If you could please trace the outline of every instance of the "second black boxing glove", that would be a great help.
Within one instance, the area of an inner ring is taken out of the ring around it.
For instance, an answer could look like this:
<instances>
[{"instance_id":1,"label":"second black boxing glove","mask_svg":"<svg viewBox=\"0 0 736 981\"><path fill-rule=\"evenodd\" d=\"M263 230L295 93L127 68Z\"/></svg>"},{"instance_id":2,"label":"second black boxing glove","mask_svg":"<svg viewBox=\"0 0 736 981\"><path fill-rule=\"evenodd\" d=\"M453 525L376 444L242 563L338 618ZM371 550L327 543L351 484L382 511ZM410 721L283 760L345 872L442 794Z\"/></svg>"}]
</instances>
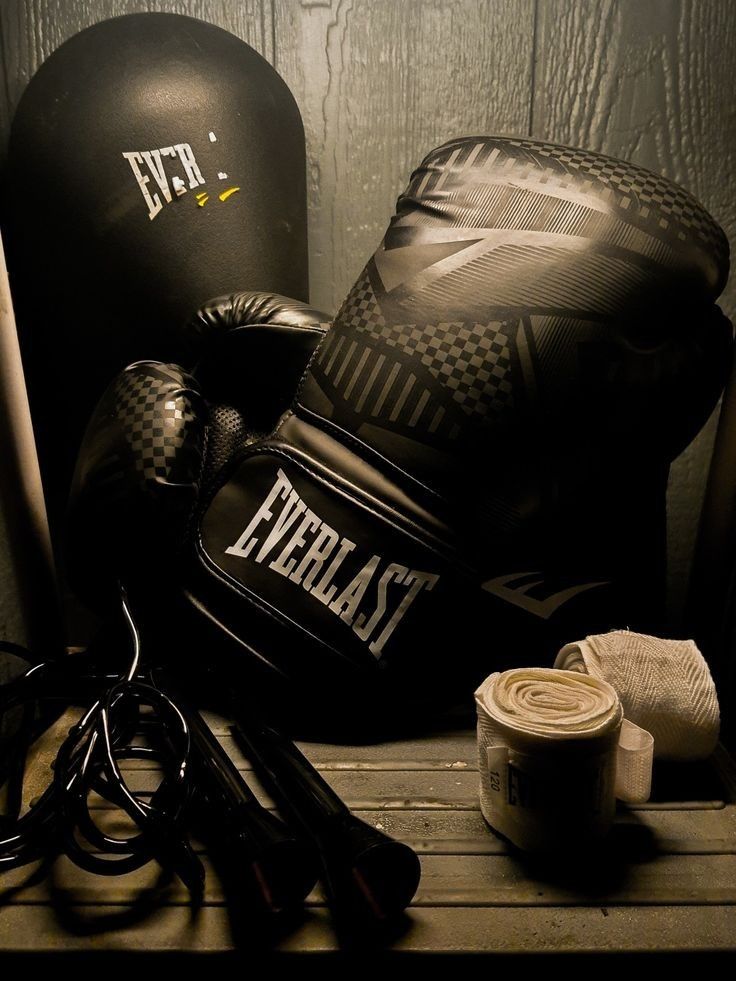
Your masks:
<instances>
[{"instance_id":1,"label":"second black boxing glove","mask_svg":"<svg viewBox=\"0 0 736 981\"><path fill-rule=\"evenodd\" d=\"M187 592L199 609L232 628L292 678L335 682L348 699L351 678L373 678L394 692L444 694L461 678L466 690L490 670L520 663L549 663L566 638L623 626L653 631L660 628L665 556L665 492L669 463L699 429L718 400L731 356L731 327L714 303L728 276L728 246L721 229L691 196L662 177L598 154L525 140L467 137L434 150L413 175L383 242L360 276L310 365L293 405L272 437L240 451L200 521L197 554Z\"/></svg>"}]
</instances>

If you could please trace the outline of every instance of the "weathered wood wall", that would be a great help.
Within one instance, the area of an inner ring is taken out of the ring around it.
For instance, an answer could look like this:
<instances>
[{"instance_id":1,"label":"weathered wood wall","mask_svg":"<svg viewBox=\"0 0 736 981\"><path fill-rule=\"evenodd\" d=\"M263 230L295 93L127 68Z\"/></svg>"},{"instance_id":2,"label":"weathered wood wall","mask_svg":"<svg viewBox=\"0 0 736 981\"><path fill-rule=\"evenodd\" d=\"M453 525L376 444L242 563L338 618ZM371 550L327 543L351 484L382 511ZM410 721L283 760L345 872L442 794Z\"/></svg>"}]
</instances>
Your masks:
<instances>
[{"instance_id":1,"label":"weathered wood wall","mask_svg":"<svg viewBox=\"0 0 736 981\"><path fill-rule=\"evenodd\" d=\"M303 114L308 144L312 300L333 311L380 237L411 168L437 143L468 132L526 134L623 156L669 176L690 188L722 223L733 240L736 230L736 3L727 0L147 0L1 0L0 35L4 70L0 76L0 137L5 138L14 107L34 70L63 40L84 27L110 16L147 10L166 10L210 20L240 36L273 63L292 89ZM673 466L670 495L671 606L675 623L681 603L714 428L712 419L697 441ZM0 527L0 636L22 638L25 630L15 611L14 577ZM726 311L736 314L736 285L723 297Z\"/></svg>"}]
</instances>

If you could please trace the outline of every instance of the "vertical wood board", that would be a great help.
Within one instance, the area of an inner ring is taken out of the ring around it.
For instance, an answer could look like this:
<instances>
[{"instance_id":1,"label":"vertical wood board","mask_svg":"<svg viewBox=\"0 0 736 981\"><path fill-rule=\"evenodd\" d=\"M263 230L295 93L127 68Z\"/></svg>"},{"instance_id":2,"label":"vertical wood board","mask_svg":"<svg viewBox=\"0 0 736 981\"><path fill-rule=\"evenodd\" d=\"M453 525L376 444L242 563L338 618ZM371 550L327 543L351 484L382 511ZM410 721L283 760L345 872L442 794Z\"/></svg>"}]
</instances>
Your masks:
<instances>
[{"instance_id":1,"label":"vertical wood board","mask_svg":"<svg viewBox=\"0 0 736 981\"><path fill-rule=\"evenodd\" d=\"M724 0L539 0L535 52L532 136L593 149L634 161L687 187L720 222L733 243L736 232L736 4ZM689 569L717 419L716 411L692 445L672 464L668 500L669 619L675 632L680 625ZM736 276L732 278L720 302L728 316L736 315Z\"/></svg>"},{"instance_id":2,"label":"vertical wood board","mask_svg":"<svg viewBox=\"0 0 736 981\"><path fill-rule=\"evenodd\" d=\"M410 174L428 151L454 137L474 133L527 133L529 117L534 14L534 0L400 0L333 0L323 3L274 0L275 66L295 94L304 119L307 138L312 302L333 314L383 236L398 194L406 185Z\"/></svg>"}]
</instances>

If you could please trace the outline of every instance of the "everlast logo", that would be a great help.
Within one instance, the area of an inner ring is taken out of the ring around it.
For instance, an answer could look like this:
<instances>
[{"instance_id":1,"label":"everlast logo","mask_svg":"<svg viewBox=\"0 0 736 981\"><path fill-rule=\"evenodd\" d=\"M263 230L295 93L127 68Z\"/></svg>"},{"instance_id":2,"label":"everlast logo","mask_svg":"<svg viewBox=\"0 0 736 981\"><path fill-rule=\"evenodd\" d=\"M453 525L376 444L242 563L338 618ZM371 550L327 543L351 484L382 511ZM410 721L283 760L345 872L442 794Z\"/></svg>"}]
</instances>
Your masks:
<instances>
[{"instance_id":1,"label":"everlast logo","mask_svg":"<svg viewBox=\"0 0 736 981\"><path fill-rule=\"evenodd\" d=\"M308 507L280 468L275 483L238 540L226 549L226 553L262 564L267 562L270 569L300 586L349 626L361 641L367 642L370 650L376 657L380 656L387 641L422 589L431 590L438 580L438 575L409 568L398 563L388 563L379 555L373 554L349 581L340 580L340 569L347 556L357 548L355 543L340 535Z\"/></svg>"},{"instance_id":2,"label":"everlast logo","mask_svg":"<svg viewBox=\"0 0 736 981\"><path fill-rule=\"evenodd\" d=\"M147 206L149 219L153 220L163 207L164 203L171 203L174 195L178 196L205 183L189 142L171 146L138 152L133 150L122 154L130 165ZM173 176L170 183L164 168L165 158L177 160L183 171L184 177ZM152 177L154 184L150 185Z\"/></svg>"}]
</instances>

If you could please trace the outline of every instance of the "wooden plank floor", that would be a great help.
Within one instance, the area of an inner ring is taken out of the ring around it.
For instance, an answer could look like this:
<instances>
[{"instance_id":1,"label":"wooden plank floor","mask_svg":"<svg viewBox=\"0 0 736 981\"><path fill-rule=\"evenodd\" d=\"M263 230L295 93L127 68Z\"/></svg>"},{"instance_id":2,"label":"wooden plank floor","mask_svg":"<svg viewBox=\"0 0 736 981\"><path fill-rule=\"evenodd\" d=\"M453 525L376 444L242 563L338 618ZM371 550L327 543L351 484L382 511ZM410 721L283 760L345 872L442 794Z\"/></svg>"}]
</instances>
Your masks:
<instances>
[{"instance_id":1,"label":"wooden plank floor","mask_svg":"<svg viewBox=\"0 0 736 981\"><path fill-rule=\"evenodd\" d=\"M596 861L576 862L573 854L542 864L514 854L487 829L478 808L474 731L466 730L371 746L300 745L358 816L415 847L422 861L422 880L414 903L391 937L376 942L385 955L637 952L730 952L736 950L736 768L722 749L706 765L658 767L652 803L634 808L620 808L615 827ZM31 866L0 877L0 950L4 953L180 952L223 953L237 949L282 954L335 952L340 946L320 889L308 897L304 917L273 934L228 904L225 890L206 853L207 880L204 905L192 911L186 891L177 880L161 884L154 864L123 877L101 877L82 872L62 857L48 870ZM137 789L152 789L158 777L144 762L130 763L128 778ZM244 772L251 769L232 741L225 719L209 716L220 739ZM100 815L112 829L118 818L100 801ZM264 803L272 804L250 771L246 776Z\"/></svg>"}]
</instances>

